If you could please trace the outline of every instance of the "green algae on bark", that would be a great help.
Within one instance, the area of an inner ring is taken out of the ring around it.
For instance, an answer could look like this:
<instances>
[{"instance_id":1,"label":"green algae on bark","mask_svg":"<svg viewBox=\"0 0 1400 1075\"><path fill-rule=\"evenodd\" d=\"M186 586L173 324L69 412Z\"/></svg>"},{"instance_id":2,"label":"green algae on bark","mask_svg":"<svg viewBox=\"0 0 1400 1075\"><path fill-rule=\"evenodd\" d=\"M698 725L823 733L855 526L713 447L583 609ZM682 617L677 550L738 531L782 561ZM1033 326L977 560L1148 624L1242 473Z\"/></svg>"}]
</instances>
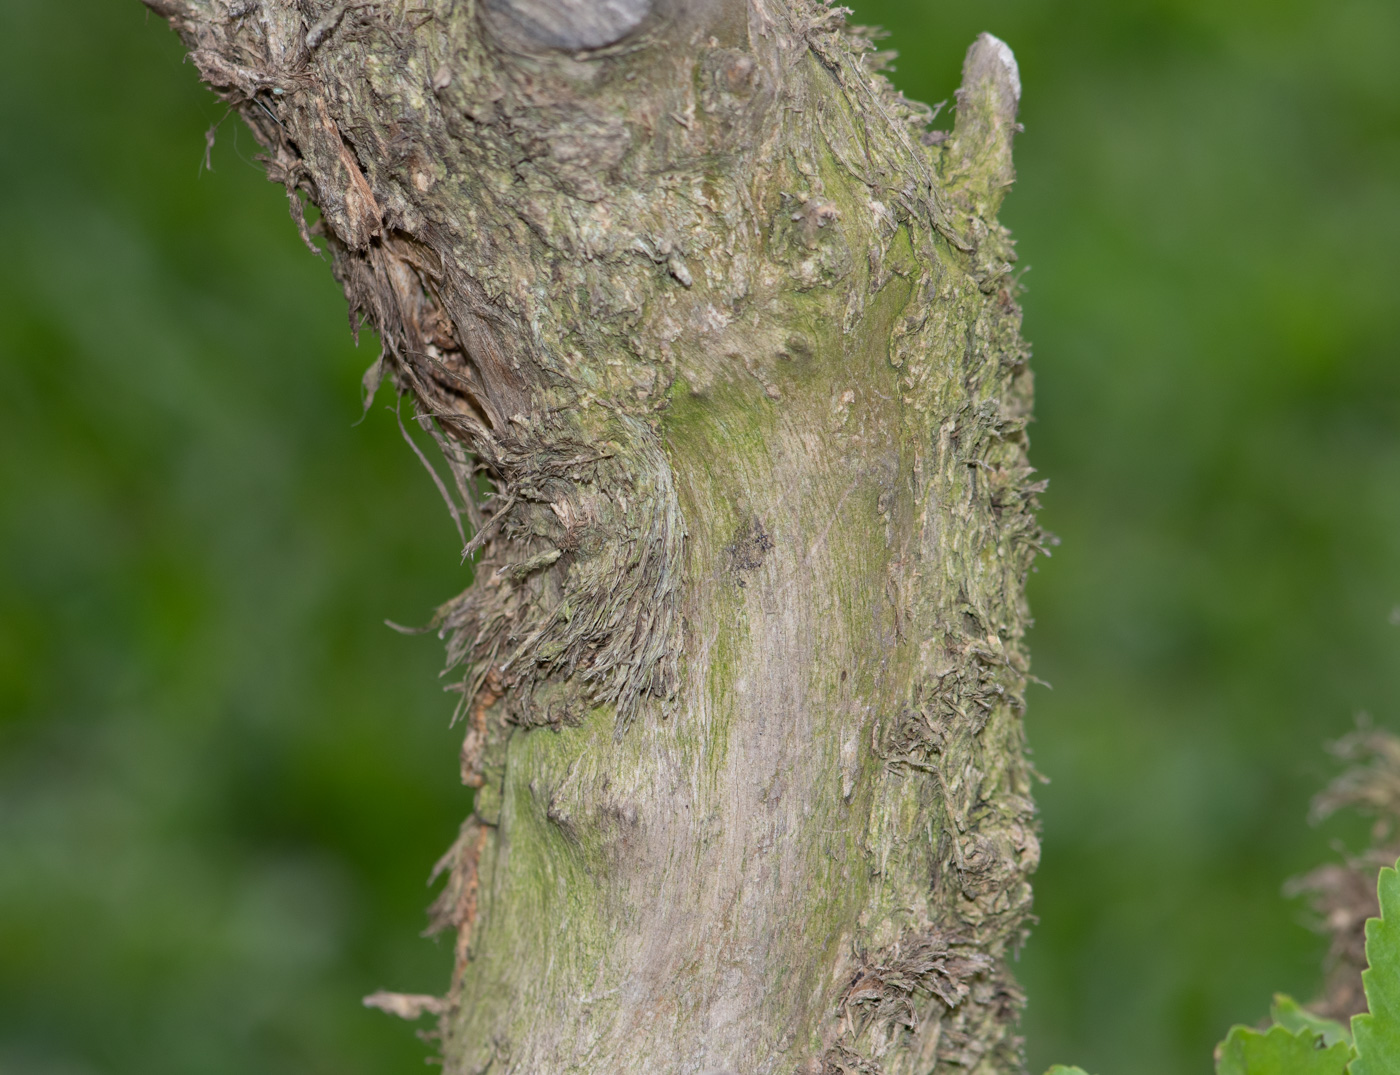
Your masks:
<instances>
[{"instance_id":1,"label":"green algae on bark","mask_svg":"<svg viewBox=\"0 0 1400 1075\"><path fill-rule=\"evenodd\" d=\"M1026 679L1024 577L1042 544L1025 446L1031 387L1013 277L1014 247L994 216L1007 186L1020 83L1009 49L985 34L970 48L951 136L882 79L871 36L815 0L724 0L607 6L574 0L431 0L353 4L303 0L146 0L180 31L203 78L252 125L304 231L302 197L322 212L316 228L351 304L385 344L366 387L388 377L440 443L479 554L476 584L438 611L467 721L463 779L478 789L475 813L440 866L450 875L433 917L457 933L458 964L439 1007L443 1061L450 1072L998 1072L1019 1070L1018 991L1006 963L1023 936L1038 848L1020 720Z\"/></svg>"}]
</instances>

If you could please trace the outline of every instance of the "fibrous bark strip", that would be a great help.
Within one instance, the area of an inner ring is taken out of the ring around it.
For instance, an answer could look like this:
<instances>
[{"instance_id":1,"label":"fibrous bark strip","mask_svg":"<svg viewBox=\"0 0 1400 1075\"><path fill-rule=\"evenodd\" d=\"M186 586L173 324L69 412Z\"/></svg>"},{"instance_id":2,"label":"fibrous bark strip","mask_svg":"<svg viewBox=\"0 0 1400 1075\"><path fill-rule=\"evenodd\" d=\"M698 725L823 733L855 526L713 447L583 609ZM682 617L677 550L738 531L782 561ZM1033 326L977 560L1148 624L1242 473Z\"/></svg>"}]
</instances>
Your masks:
<instances>
[{"instance_id":1,"label":"fibrous bark strip","mask_svg":"<svg viewBox=\"0 0 1400 1075\"><path fill-rule=\"evenodd\" d=\"M970 48L951 133L884 81L872 36L816 0L386 0L145 0L180 31L203 78L251 124L306 236L323 241L356 320L368 319L384 344L366 388L388 377L441 447L479 559L474 586L438 610L467 728L461 765L477 806L440 867L450 875L433 916L457 934L457 967L443 1000L375 998L402 1015L437 1010L449 1072L907 1072L1017 1070L1019 993L1006 964L1022 937L1038 849L1022 736L1024 577L1042 544L1025 444L1031 394L1008 237L995 215L1007 185L1020 82L1007 46L985 35ZM322 214L308 230L303 198Z\"/></svg>"}]
</instances>

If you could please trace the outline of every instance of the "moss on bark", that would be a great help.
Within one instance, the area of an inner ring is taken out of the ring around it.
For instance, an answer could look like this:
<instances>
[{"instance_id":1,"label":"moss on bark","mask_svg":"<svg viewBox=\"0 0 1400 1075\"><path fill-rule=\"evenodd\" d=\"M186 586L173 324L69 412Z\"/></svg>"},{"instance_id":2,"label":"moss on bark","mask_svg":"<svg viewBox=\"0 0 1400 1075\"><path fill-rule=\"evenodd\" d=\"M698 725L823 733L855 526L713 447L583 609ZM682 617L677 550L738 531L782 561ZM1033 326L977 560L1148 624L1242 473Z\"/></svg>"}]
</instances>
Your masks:
<instances>
[{"instance_id":1,"label":"moss on bark","mask_svg":"<svg viewBox=\"0 0 1400 1075\"><path fill-rule=\"evenodd\" d=\"M1037 847L1022 736L1024 577L1040 545L1025 435L1031 396L1007 235L994 216L1007 185L1019 81L1007 47L985 35L970 49L951 136L881 78L869 35L813 0L594 5L567 0L332 3L315 0L146 0L181 32L204 79L254 127L302 225L302 197L320 208L319 234L356 318L368 317L385 345L366 386L388 376L440 442L480 556L477 584L439 610L467 719L463 779L478 790L475 814L442 864L450 876L435 918L458 933L458 962L440 1014L444 1060L449 1072L902 1072L1018 1070L1017 990L1005 962L1022 937Z\"/></svg>"}]
</instances>

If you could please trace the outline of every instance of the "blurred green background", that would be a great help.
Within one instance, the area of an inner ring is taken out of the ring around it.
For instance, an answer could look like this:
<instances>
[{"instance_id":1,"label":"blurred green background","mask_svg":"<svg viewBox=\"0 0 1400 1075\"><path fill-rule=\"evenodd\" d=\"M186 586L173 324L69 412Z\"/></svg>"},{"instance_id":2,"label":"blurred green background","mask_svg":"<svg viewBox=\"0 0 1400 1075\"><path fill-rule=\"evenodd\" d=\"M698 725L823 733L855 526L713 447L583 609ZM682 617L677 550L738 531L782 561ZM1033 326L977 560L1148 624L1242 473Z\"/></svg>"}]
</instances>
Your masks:
<instances>
[{"instance_id":1,"label":"blurred green background","mask_svg":"<svg viewBox=\"0 0 1400 1075\"><path fill-rule=\"evenodd\" d=\"M465 812L434 640L393 635L380 621L418 622L467 580L436 493L381 408L358 427L357 381L374 348L352 346L337 285L297 241L282 192L262 179L251 138L230 119L202 175L203 132L223 111L199 86L173 35L132 0L5 0L0 7L0 870L0 1070L9 1075L418 1072L427 1051L407 1026L357 1004L373 988L434 992L447 981L449 951L420 938L426 872ZM890 28L902 88L930 102L951 96L964 48L984 28L1015 47L1026 88L1017 188L1003 213L1019 237L1040 398L1033 459L1051 481L1043 519L1064 543L1033 579L1035 667L1055 688L1033 692L1028 724L1044 787L1044 864L1037 878L1038 926L1021 960L1032 1066L1071 1060L1103 1075L1207 1073L1211 1047L1231 1022L1258 1020L1276 988L1306 995L1317 986L1323 945L1279 887L1360 830L1306 826L1307 799L1334 770L1322 748L1363 710L1400 725L1400 8L1393 0L987 0L977 3L866 0L856 18Z\"/></svg>"}]
</instances>

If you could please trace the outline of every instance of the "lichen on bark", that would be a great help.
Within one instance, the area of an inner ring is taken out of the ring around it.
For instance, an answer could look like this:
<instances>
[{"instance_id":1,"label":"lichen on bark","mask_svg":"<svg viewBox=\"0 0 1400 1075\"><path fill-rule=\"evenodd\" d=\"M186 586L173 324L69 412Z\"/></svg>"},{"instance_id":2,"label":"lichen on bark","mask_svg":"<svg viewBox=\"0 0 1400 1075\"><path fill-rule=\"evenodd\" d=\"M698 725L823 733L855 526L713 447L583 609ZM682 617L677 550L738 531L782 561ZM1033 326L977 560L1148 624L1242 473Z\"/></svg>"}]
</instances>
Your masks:
<instances>
[{"instance_id":1,"label":"lichen on bark","mask_svg":"<svg viewBox=\"0 0 1400 1075\"><path fill-rule=\"evenodd\" d=\"M457 966L441 1004L397 1004L405 1013L436 1009L449 1072L999 1072L1019 1069L1018 992L1006 962L1022 939L1038 849L1022 735L1026 571L1042 545L1025 442L1031 395L1008 235L995 218L1010 171L1020 81L1007 46L985 35L970 48L951 134L882 78L873 36L816 0L519 0L328 3L321 0L145 0L180 31L203 78L252 125L309 241L323 241L357 322L368 319L384 346L366 388L388 377L441 447L478 559L475 585L438 610L466 721L462 779L477 789L474 813L440 866L449 876L433 920L456 933ZM303 198L322 214L308 231Z\"/></svg>"}]
</instances>

